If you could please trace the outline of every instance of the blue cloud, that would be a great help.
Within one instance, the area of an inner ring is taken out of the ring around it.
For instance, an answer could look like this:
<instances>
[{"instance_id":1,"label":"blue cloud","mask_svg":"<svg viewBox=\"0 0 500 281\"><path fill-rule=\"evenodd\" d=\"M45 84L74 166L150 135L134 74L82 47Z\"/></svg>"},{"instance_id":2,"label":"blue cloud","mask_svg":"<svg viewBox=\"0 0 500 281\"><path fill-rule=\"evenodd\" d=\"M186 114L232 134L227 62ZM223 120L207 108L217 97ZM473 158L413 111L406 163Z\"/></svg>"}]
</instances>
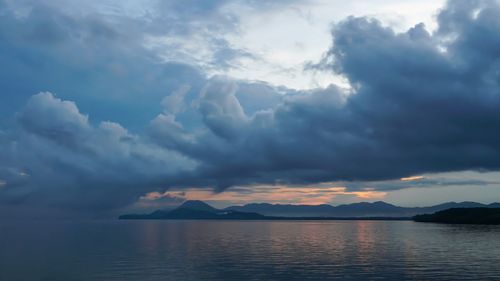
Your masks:
<instances>
[{"instance_id":1,"label":"blue cloud","mask_svg":"<svg viewBox=\"0 0 500 281\"><path fill-rule=\"evenodd\" d=\"M311 184L332 181L379 181L426 173L469 170L498 170L500 166L500 114L500 72L499 5L493 1L452 1L439 13L437 32L429 33L421 23L401 34L385 26L375 19L350 17L335 25L332 31L333 47L327 51L323 66L343 75L350 81L353 89L346 91L335 86L307 91L296 91L259 82L241 81L225 77L208 77L200 67L158 60L158 55L137 42L138 34L157 34L162 29L153 25L139 31L132 20L115 25L101 18L74 18L48 6L39 7L22 19L9 12L0 14L0 37L0 60L4 66L0 71L1 117L10 117L0 135L0 156L4 159L0 166L0 179L6 182L0 190L0 203L51 206L97 210L125 206L149 191L162 191L171 187L210 187L222 190L231 186L280 183L292 184ZM197 9L179 12L183 19L201 14L217 19L218 7L208 4ZM173 20L168 32L187 35L193 26ZM234 29L238 20L206 23ZM156 23L169 21L169 15L162 15ZM227 67L227 61L214 58L221 67ZM235 53L227 52L229 61Z\"/></svg>"}]
</instances>

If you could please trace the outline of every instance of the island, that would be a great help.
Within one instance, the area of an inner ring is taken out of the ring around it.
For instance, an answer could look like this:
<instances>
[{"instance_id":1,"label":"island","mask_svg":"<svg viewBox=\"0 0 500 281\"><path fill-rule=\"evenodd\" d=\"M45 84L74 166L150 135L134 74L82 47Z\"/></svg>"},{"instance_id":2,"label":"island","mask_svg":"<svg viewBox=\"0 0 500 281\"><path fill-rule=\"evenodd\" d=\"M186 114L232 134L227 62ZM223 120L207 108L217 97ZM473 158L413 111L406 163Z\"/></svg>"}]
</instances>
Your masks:
<instances>
[{"instance_id":1,"label":"island","mask_svg":"<svg viewBox=\"0 0 500 281\"><path fill-rule=\"evenodd\" d=\"M417 222L433 222L438 223L461 224L479 224L496 225L500 225L500 208L452 208L429 214L417 215L413 217L413 220Z\"/></svg>"},{"instance_id":2,"label":"island","mask_svg":"<svg viewBox=\"0 0 500 281\"><path fill-rule=\"evenodd\" d=\"M202 201L196 200L189 200L172 210L158 210L148 214L128 214L119 216L119 220L411 220L411 216L325 216L292 216L264 215L260 213L247 211L240 211L235 207L231 207L223 209L217 209Z\"/></svg>"}]
</instances>

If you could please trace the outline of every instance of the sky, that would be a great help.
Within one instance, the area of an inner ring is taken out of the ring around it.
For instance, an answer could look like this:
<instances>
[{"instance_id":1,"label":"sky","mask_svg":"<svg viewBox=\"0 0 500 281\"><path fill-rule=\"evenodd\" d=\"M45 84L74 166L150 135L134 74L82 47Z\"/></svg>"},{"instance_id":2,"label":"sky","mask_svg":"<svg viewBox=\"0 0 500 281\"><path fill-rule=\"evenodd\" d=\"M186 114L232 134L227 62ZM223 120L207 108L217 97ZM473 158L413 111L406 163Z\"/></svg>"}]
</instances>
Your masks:
<instances>
[{"instance_id":1,"label":"sky","mask_svg":"<svg viewBox=\"0 0 500 281\"><path fill-rule=\"evenodd\" d=\"M451 201L474 201L486 203L500 201L500 2L493 0L437 1L362 0L358 1L296 0L257 1L253 0L86 1L66 0L0 0L0 217L73 214L101 215L133 210L151 210L175 206L188 199L202 199L218 207L255 202L298 204L340 204L379 200L403 206L425 206Z\"/></svg>"}]
</instances>

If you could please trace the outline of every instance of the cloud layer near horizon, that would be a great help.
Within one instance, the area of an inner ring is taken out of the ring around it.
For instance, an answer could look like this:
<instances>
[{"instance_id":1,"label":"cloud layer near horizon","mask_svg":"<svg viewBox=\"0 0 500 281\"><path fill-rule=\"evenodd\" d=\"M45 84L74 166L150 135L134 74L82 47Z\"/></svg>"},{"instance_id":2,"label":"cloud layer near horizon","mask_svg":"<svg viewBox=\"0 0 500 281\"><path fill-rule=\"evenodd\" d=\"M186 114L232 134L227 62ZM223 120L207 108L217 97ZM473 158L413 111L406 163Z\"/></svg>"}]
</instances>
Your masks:
<instances>
[{"instance_id":1,"label":"cloud layer near horizon","mask_svg":"<svg viewBox=\"0 0 500 281\"><path fill-rule=\"evenodd\" d=\"M25 103L17 108L0 133L0 181L0 204L24 204L95 210L116 208L129 204L148 192L163 191L171 187L208 187L220 190L233 186L247 186L267 184L306 185L336 181L381 181L427 173L472 170L498 170L500 166L500 20L500 6L494 1L452 1L438 14L438 29L431 34L420 24L401 34L371 18L351 17L336 24L332 31L332 48L325 53L325 59L316 67L339 73L348 79L352 87L349 91L335 86L307 91L298 91L259 82L243 81L220 76L207 78L202 69L178 62L157 62L148 48L133 43L127 49L122 46L133 40L108 22L88 17L75 21L45 6L19 18L2 8L0 20L11 28L0 27L0 59L8 68L0 71L3 108ZM235 50L224 45L223 66L235 55L249 56L242 50ZM74 100L79 100L97 116L81 112ZM150 121L138 122L132 114L138 107L144 109L137 119ZM130 32L154 34L165 31L153 29ZM179 28L168 32L193 32ZM65 91L77 91L74 99ZM93 59L77 57L82 52ZM109 93L103 99L94 93ZM347 187L355 191L358 185L354 184ZM115 115L120 123L99 120L114 120ZM216 12L218 7L203 10ZM107 47L97 53L96 47ZM225 28L231 24L218 22ZM61 26L61 19L70 23ZM205 40L215 40L211 34ZM24 79L17 78L23 72Z\"/></svg>"}]
</instances>

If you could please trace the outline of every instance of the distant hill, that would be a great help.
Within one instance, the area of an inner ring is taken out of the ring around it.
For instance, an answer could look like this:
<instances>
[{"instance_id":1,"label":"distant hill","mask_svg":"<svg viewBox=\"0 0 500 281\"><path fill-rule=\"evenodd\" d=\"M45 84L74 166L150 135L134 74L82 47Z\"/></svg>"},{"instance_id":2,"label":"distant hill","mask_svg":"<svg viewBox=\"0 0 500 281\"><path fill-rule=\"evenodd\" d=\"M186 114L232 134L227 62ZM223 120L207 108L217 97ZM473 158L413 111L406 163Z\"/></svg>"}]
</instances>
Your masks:
<instances>
[{"instance_id":1,"label":"distant hill","mask_svg":"<svg viewBox=\"0 0 500 281\"><path fill-rule=\"evenodd\" d=\"M190 200L185 202L178 207L172 210L158 210L149 214L133 214L123 215L118 218L123 219L242 219L246 220L251 219L288 219L292 218L303 219L320 219L324 218L333 219L341 219L345 218L358 219L381 219L410 218L416 215L423 214L428 214L447 209L454 208L491 208L499 206L499 202L488 205L472 202L460 202L462 203L451 202L429 207L406 208L397 206L380 201L371 203L365 202L333 206L325 204L321 205L299 205L279 204L257 203L248 204L243 206L233 206L223 209L217 209L202 201L194 200Z\"/></svg>"},{"instance_id":2,"label":"distant hill","mask_svg":"<svg viewBox=\"0 0 500 281\"><path fill-rule=\"evenodd\" d=\"M119 219L170 219L174 220L185 219L216 219L220 220L227 219L239 219L246 220L267 219L263 215L251 212L242 212L231 210L219 210L201 201L191 200L193 201L187 201L177 208L169 211L158 210L149 214L129 214L120 216Z\"/></svg>"},{"instance_id":3,"label":"distant hill","mask_svg":"<svg viewBox=\"0 0 500 281\"><path fill-rule=\"evenodd\" d=\"M221 211L217 209L202 201L198 200L190 200L186 201L177 208L178 209L189 209L201 211L212 212L219 212Z\"/></svg>"},{"instance_id":4,"label":"distant hill","mask_svg":"<svg viewBox=\"0 0 500 281\"><path fill-rule=\"evenodd\" d=\"M416 215L413 219L418 222L431 222L442 223L465 224L500 224L500 208L486 208L482 207L480 208L454 208L441 211L432 214Z\"/></svg>"},{"instance_id":5,"label":"distant hill","mask_svg":"<svg viewBox=\"0 0 500 281\"><path fill-rule=\"evenodd\" d=\"M500 203L491 203L493 204L489 204L488 207L489 208L500 208Z\"/></svg>"},{"instance_id":6,"label":"distant hill","mask_svg":"<svg viewBox=\"0 0 500 281\"><path fill-rule=\"evenodd\" d=\"M381 201L371 203L365 202L333 206L325 204L319 205L303 205L281 204L255 203L248 204L241 206L230 206L224 210L233 210L243 212L253 212L268 216L299 217L371 217L375 216L390 217L411 217L420 214L426 214L452 208L469 208L484 207L488 208L500 206L500 203L494 203L487 205L474 202L450 202L428 207L403 207L397 206Z\"/></svg>"}]
</instances>

